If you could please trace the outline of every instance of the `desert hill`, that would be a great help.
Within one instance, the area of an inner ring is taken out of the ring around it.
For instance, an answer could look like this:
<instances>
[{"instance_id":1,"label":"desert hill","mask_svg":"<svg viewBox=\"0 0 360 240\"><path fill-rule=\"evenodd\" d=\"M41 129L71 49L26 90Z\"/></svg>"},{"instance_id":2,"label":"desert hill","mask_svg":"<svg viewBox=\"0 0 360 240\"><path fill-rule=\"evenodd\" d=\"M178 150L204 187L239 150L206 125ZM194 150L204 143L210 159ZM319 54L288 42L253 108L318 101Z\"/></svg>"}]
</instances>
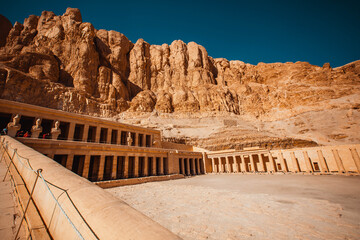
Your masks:
<instances>
[{"instance_id":1,"label":"desert hill","mask_svg":"<svg viewBox=\"0 0 360 240\"><path fill-rule=\"evenodd\" d=\"M6 18L0 18L1 35L7 35L6 43L1 43L0 54L0 98L7 99L72 112L110 118L163 130L164 137L172 141L189 143L209 149L241 148L245 146L260 145L267 147L287 147L322 144L359 143L360 121L360 61L353 62L341 67L332 68L328 63L321 67L304 62L260 64L253 65L242 62L210 57L204 47L193 42L187 43L177 40L170 44L151 45L141 38L134 44L119 32L95 29L91 23L83 22L79 9L68 8L61 17L49 11L45 11L39 16L30 15L23 24L16 22L13 27Z\"/></svg>"}]
</instances>

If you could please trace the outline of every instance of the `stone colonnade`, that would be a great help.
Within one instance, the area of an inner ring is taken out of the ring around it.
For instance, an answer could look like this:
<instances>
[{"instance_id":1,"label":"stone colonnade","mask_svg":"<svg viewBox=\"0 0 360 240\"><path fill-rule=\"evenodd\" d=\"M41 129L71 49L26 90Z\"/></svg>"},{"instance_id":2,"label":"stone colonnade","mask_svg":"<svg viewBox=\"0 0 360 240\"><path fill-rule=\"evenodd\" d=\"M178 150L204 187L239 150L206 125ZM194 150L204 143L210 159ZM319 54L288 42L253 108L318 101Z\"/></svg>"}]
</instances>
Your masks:
<instances>
[{"instance_id":1,"label":"stone colonnade","mask_svg":"<svg viewBox=\"0 0 360 240\"><path fill-rule=\"evenodd\" d=\"M144 128L95 118L88 116L78 116L77 114L63 113L59 113L60 111L49 109L44 109L40 107L30 105L30 108L23 112L15 112L10 109L10 113L4 109L0 110L0 124L1 130L7 129L9 136L14 137L44 138L48 139L100 143L131 146L142 147L161 147L161 137L159 131ZM41 109L45 113L41 114L36 111L32 111L31 107L35 110Z\"/></svg>"},{"instance_id":2,"label":"stone colonnade","mask_svg":"<svg viewBox=\"0 0 360 240\"><path fill-rule=\"evenodd\" d=\"M120 179L133 178L151 176L157 176L171 174L169 170L169 160L167 156L154 155L152 156L127 154L96 154L98 153L90 154L75 154L47 154L46 155L65 167L81 176L90 180L91 181L96 181Z\"/></svg>"},{"instance_id":3,"label":"stone colonnade","mask_svg":"<svg viewBox=\"0 0 360 240\"><path fill-rule=\"evenodd\" d=\"M178 158L179 162L179 173L187 176L204 174L205 172L204 164L202 158L196 158L189 157L185 158Z\"/></svg>"},{"instance_id":4,"label":"stone colonnade","mask_svg":"<svg viewBox=\"0 0 360 240\"><path fill-rule=\"evenodd\" d=\"M331 146L298 149L280 150L266 151L268 150L250 151L234 151L230 153L209 153L208 158L211 162L211 172L215 173L260 172L258 173L291 172L296 173L301 172L314 173L360 173L360 157L359 159L360 144L355 145Z\"/></svg>"}]
</instances>

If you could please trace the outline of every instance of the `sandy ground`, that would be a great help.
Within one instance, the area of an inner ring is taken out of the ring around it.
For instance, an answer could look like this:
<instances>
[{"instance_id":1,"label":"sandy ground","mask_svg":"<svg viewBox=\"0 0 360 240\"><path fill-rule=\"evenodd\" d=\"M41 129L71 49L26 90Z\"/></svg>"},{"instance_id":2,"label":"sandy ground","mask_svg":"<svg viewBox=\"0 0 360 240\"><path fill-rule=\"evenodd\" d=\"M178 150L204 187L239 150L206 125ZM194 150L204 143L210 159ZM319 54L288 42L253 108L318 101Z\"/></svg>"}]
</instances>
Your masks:
<instances>
[{"instance_id":1,"label":"sandy ground","mask_svg":"<svg viewBox=\"0 0 360 240\"><path fill-rule=\"evenodd\" d=\"M240 174L218 175L209 174L185 179L162 182L156 182L137 185L113 188L107 190L184 239L360 239L360 176L324 176L302 175L244 175Z\"/></svg>"}]
</instances>

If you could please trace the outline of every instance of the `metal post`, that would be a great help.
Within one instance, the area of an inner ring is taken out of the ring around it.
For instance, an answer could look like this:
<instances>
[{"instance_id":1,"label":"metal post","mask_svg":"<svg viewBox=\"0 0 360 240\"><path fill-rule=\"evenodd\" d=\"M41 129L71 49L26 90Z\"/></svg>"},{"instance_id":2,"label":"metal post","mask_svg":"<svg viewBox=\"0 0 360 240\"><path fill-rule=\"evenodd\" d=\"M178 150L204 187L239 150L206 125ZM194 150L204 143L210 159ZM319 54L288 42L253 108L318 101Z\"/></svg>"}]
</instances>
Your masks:
<instances>
[{"instance_id":1,"label":"metal post","mask_svg":"<svg viewBox=\"0 0 360 240\"><path fill-rule=\"evenodd\" d=\"M3 182L5 181L7 174L10 170L10 166L13 162L13 159L17 150L18 149L14 149L13 155L10 159L10 162L8 166L7 165L7 170L4 177Z\"/></svg>"},{"instance_id":2,"label":"metal post","mask_svg":"<svg viewBox=\"0 0 360 240\"><path fill-rule=\"evenodd\" d=\"M17 240L18 235L20 231L22 223L25 218L25 215L26 213L31 200L33 200L32 197L35 187L39 177L39 175L42 171L42 169L38 169L37 171L37 175L32 189L26 206L24 210L23 216L20 222L17 233L16 234L14 240Z\"/></svg>"}]
</instances>

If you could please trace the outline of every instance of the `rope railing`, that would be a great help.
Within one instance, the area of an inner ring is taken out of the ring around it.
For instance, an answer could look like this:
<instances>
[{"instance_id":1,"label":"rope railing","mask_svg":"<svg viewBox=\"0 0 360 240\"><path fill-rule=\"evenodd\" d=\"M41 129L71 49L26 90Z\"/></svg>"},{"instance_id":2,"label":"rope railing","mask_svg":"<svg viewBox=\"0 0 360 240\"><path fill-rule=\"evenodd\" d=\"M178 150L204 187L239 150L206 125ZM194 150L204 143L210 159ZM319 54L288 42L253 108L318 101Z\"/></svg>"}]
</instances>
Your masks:
<instances>
[{"instance_id":1,"label":"rope railing","mask_svg":"<svg viewBox=\"0 0 360 240\"><path fill-rule=\"evenodd\" d=\"M24 180L25 186L30 194L29 198L22 217L15 239L17 238L19 232L27 210L30 202L31 201L35 202L33 195L35 191L35 187L39 189L42 187L46 190L44 194L50 194L51 198L54 202L54 206L53 213L58 208L63 216L74 231L78 239L85 240L84 232L85 230L78 225L85 225L88 230L88 234L92 235L94 239L100 239L89 225L74 203L66 189L64 189L46 180L42 173L42 169L34 170L30 163L30 159L23 157L18 153L16 148L14 148L3 138L1 144L3 151L0 161L2 161L6 152L7 155L10 161L7 167L7 171L4 180L5 180L7 174L10 170L11 165L13 165L18 173L21 175L19 170L14 161L20 164L19 167L31 172L35 174L34 178L34 183L31 189L27 185ZM62 202L68 200L74 211L67 211L64 207L59 201L61 196L65 196ZM49 187L54 187L61 192L60 193L57 198L54 193ZM52 216L50 221L44 222L48 230L51 227ZM78 224L75 224L72 218L74 218ZM42 183L43 186L40 186L39 183ZM10 152L12 151L12 157ZM40 182L37 180L41 180ZM82 231L79 229L83 229Z\"/></svg>"}]
</instances>

